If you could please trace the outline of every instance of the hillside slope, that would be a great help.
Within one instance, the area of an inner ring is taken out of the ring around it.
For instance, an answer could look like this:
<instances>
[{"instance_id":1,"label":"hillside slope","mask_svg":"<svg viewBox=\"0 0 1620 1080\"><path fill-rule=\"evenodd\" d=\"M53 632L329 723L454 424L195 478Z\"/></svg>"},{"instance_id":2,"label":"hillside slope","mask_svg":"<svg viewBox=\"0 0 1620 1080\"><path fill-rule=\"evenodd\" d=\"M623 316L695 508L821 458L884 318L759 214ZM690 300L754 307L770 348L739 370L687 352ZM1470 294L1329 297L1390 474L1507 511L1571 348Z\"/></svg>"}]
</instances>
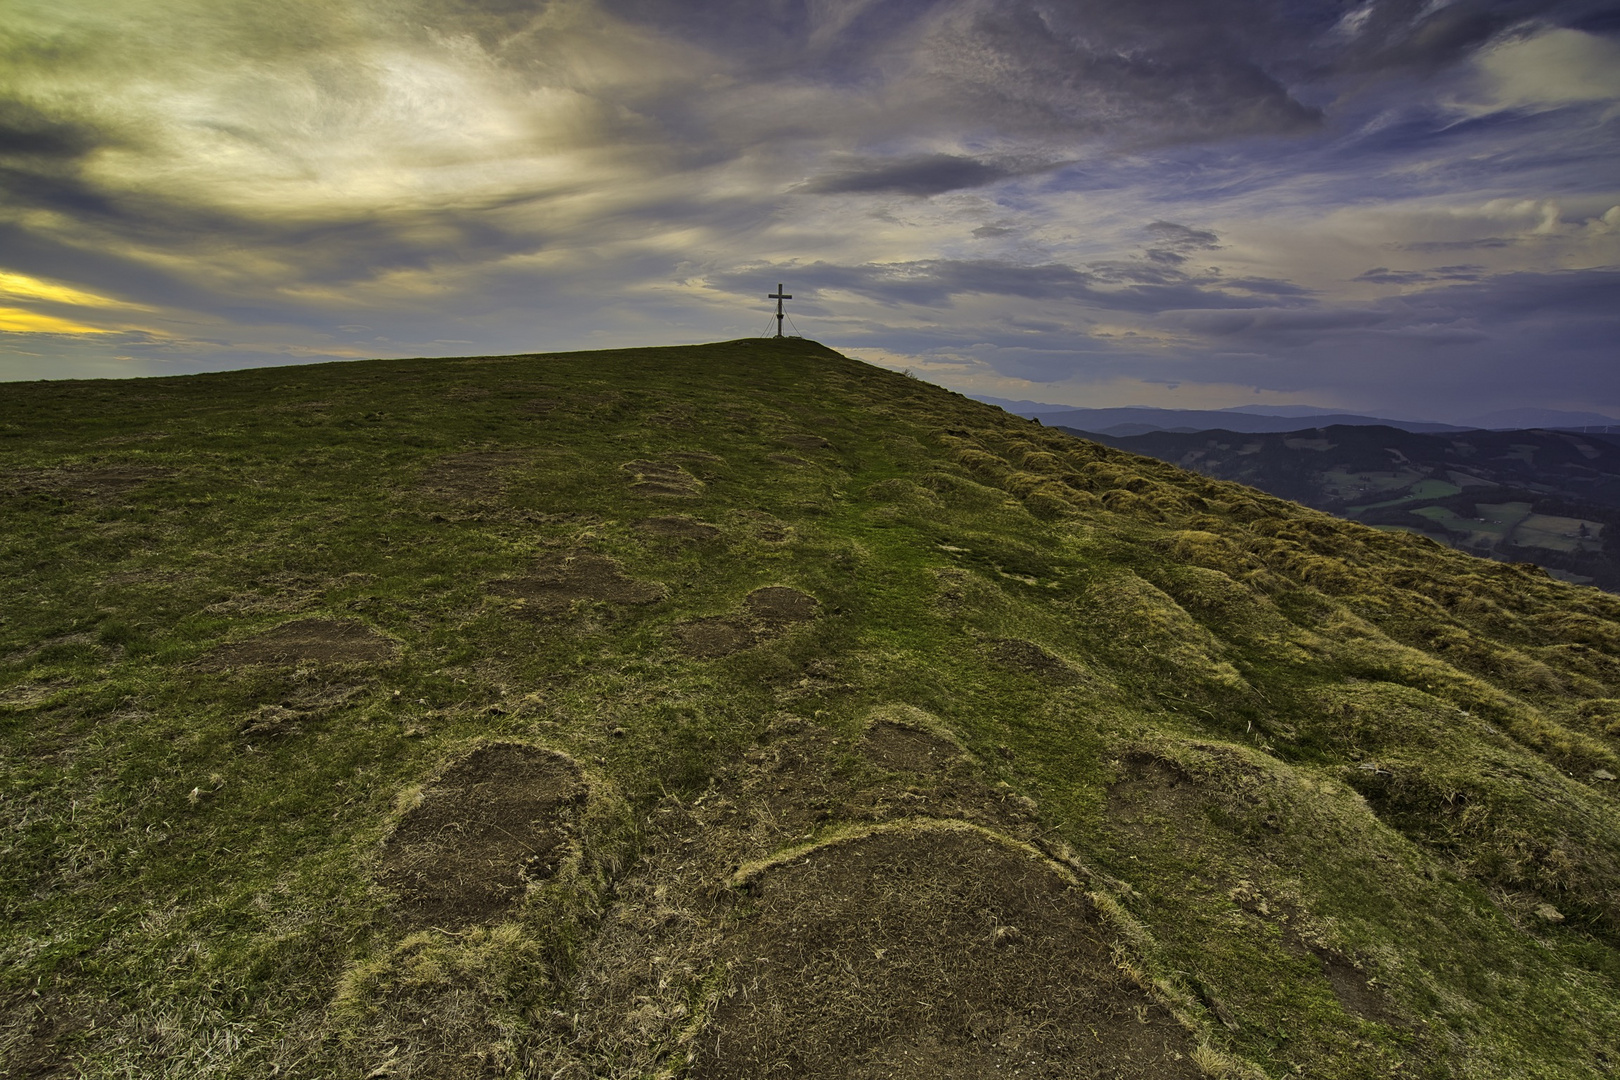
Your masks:
<instances>
[{"instance_id":1,"label":"hillside slope","mask_svg":"<svg viewBox=\"0 0 1620 1080\"><path fill-rule=\"evenodd\" d=\"M1312 507L1378 527L1419 532L1449 546L1506 561L1534 562L1566 580L1620 591L1620 446L1611 437L1538 430L1431 435L1405 432L1389 427L1332 425L1280 434L1238 434L1230 431L1160 432L1127 437L1089 436L1118 448L1171 462L1220 479L1235 480Z\"/></svg>"},{"instance_id":2,"label":"hillside slope","mask_svg":"<svg viewBox=\"0 0 1620 1080\"><path fill-rule=\"evenodd\" d=\"M746 341L688 348L311 366L139 381L10 385L0 405L0 753L0 1070L11 1076L792 1077L1588 1077L1614 1074L1620 1015L1620 598L1363 526L1058 432L803 341Z\"/></svg>"}]
</instances>

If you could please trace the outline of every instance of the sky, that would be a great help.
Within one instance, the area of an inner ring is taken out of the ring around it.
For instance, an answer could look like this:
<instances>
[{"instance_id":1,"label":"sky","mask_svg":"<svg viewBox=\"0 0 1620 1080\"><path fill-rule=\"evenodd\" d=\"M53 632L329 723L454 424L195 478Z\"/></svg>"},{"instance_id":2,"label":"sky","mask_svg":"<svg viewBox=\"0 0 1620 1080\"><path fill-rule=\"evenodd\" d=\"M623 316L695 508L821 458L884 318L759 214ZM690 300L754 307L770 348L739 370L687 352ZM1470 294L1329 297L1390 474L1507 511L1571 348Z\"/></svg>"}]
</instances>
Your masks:
<instances>
[{"instance_id":1,"label":"sky","mask_svg":"<svg viewBox=\"0 0 1620 1080\"><path fill-rule=\"evenodd\" d=\"M0 380L141 376L373 357L474 355L688 343L763 335L775 329L769 293L786 284L791 328L843 352L968 393L1080 406L1217 407L1300 404L1442 421L1523 405L1620 413L1620 0L704 0L0 0Z\"/></svg>"}]
</instances>

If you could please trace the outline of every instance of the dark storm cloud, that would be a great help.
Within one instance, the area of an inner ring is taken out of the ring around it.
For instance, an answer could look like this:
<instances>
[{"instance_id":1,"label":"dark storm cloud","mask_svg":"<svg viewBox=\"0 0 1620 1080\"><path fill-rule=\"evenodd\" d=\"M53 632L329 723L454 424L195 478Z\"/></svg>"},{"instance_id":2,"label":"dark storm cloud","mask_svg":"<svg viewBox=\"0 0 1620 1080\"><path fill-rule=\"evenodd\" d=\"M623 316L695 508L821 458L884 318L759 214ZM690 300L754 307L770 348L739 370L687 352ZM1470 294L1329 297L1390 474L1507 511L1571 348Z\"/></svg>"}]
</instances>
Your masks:
<instances>
[{"instance_id":1,"label":"dark storm cloud","mask_svg":"<svg viewBox=\"0 0 1620 1080\"><path fill-rule=\"evenodd\" d=\"M26 101L0 99L0 160L27 159L49 161L77 160L103 144L106 140L100 133L79 122L54 116Z\"/></svg>"},{"instance_id":2,"label":"dark storm cloud","mask_svg":"<svg viewBox=\"0 0 1620 1080\"><path fill-rule=\"evenodd\" d=\"M799 190L817 194L870 193L883 192L923 196L982 186L1033 171L1035 167L943 154L935 154L889 160L865 158L853 161L806 182Z\"/></svg>"},{"instance_id":3,"label":"dark storm cloud","mask_svg":"<svg viewBox=\"0 0 1620 1080\"><path fill-rule=\"evenodd\" d=\"M5 96L0 88L0 190L6 203L15 208L34 207L81 215L109 216L116 212L113 198L83 175L83 161L102 147L128 145L128 140L77 117L56 114L25 100Z\"/></svg>"}]
</instances>

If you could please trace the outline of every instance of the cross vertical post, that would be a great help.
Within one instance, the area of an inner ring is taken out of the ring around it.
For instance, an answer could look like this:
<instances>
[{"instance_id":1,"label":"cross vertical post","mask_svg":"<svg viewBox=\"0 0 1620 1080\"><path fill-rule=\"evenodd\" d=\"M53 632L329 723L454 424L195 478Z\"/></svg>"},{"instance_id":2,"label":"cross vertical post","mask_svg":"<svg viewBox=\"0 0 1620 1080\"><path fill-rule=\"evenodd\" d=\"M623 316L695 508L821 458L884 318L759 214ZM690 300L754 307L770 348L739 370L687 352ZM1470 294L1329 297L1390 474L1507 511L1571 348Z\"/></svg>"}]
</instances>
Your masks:
<instances>
[{"instance_id":1,"label":"cross vertical post","mask_svg":"<svg viewBox=\"0 0 1620 1080\"><path fill-rule=\"evenodd\" d=\"M782 324L784 319L783 300L792 299L791 294L785 294L783 283L779 283L777 293L768 294L767 298L777 300L775 317L777 323L776 338L783 338Z\"/></svg>"}]
</instances>

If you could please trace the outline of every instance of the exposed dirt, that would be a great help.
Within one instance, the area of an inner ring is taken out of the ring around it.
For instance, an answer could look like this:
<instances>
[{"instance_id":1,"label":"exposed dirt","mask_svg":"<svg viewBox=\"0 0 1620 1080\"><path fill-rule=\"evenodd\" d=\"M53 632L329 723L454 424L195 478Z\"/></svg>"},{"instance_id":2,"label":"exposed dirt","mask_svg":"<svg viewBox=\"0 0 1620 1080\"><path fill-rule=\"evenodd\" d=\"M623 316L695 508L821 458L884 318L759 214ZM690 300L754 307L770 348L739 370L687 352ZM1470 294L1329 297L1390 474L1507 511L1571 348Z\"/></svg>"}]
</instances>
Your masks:
<instances>
[{"instance_id":1,"label":"exposed dirt","mask_svg":"<svg viewBox=\"0 0 1620 1080\"><path fill-rule=\"evenodd\" d=\"M791 624L813 619L818 613L819 603L816 599L793 588L781 586L771 586L753 590L745 600L745 608L752 619L768 629L779 629Z\"/></svg>"},{"instance_id":2,"label":"exposed dirt","mask_svg":"<svg viewBox=\"0 0 1620 1080\"><path fill-rule=\"evenodd\" d=\"M421 475L420 486L433 495L459 502L490 498L503 494L506 485L500 473L521 467L529 462L530 455L517 451L473 451L450 455L433 464Z\"/></svg>"},{"instance_id":3,"label":"exposed dirt","mask_svg":"<svg viewBox=\"0 0 1620 1080\"><path fill-rule=\"evenodd\" d=\"M674 632L682 651L697 658L714 658L729 655L779 636L793 625L815 619L820 603L808 595L790 587L772 586L756 590L747 596L740 611L729 616L698 619L678 625Z\"/></svg>"},{"instance_id":4,"label":"exposed dirt","mask_svg":"<svg viewBox=\"0 0 1620 1080\"><path fill-rule=\"evenodd\" d=\"M1397 1026L1404 1022L1380 991L1371 984L1366 974L1347 957L1336 951L1318 945L1306 946L1322 965L1323 972L1345 1010L1363 1018Z\"/></svg>"},{"instance_id":5,"label":"exposed dirt","mask_svg":"<svg viewBox=\"0 0 1620 1080\"><path fill-rule=\"evenodd\" d=\"M968 820L1029 843L1040 838L1031 803L985 785L971 759L961 756L948 777L885 773L816 721L786 714L775 720L742 757L716 775L710 788L688 803L669 796L649 815L640 866L614 887L618 898L582 961L571 1049L559 1052L539 1075L638 1075L655 1073L673 1045L683 1053L708 1035L691 1025L693 1000L706 994L703 978L727 957L749 952L757 938L737 938L736 905L751 903L747 896L722 884L742 865L814 836L817 828L839 820L875 824L945 818ZM792 924L772 924L780 934L792 935Z\"/></svg>"},{"instance_id":6,"label":"exposed dirt","mask_svg":"<svg viewBox=\"0 0 1620 1080\"><path fill-rule=\"evenodd\" d=\"M681 516L664 516L643 519L634 523L635 527L654 536L688 540L708 540L718 538L721 530L715 526Z\"/></svg>"},{"instance_id":7,"label":"exposed dirt","mask_svg":"<svg viewBox=\"0 0 1620 1080\"><path fill-rule=\"evenodd\" d=\"M1020 639L997 639L990 642L990 656L993 662L1005 669L1026 673L1052 684L1072 684L1080 681L1080 674L1065 661L1053 655L1033 642Z\"/></svg>"},{"instance_id":8,"label":"exposed dirt","mask_svg":"<svg viewBox=\"0 0 1620 1080\"><path fill-rule=\"evenodd\" d=\"M0 1073L12 1080L53 1080L84 1076L77 1057L65 1044L96 1029L116 1027L117 1016L108 1008L92 1012L65 1001L53 992L34 995L16 994L0 1008Z\"/></svg>"},{"instance_id":9,"label":"exposed dirt","mask_svg":"<svg viewBox=\"0 0 1620 1080\"><path fill-rule=\"evenodd\" d=\"M423 790L419 803L408 812L384 845L378 881L395 893L402 920L411 925L455 929L494 918L521 900L528 882L551 877L564 859L587 789L578 766L565 755L521 743L493 743L479 747Z\"/></svg>"},{"instance_id":10,"label":"exposed dirt","mask_svg":"<svg viewBox=\"0 0 1620 1080\"><path fill-rule=\"evenodd\" d=\"M708 1080L770 1076L864 1078L1096 1077L1197 1078L1192 1040L1164 1009L1113 965L1108 941L1086 896L1043 861L973 831L903 827L820 848L763 872L751 885L755 895L728 941L729 986L696 1044L692 1077Z\"/></svg>"},{"instance_id":11,"label":"exposed dirt","mask_svg":"<svg viewBox=\"0 0 1620 1080\"><path fill-rule=\"evenodd\" d=\"M633 492L647 497L696 497L702 493L703 483L677 463L647 460L636 460L622 464L620 468L631 475L632 481L630 487Z\"/></svg>"},{"instance_id":12,"label":"exposed dirt","mask_svg":"<svg viewBox=\"0 0 1620 1080\"><path fill-rule=\"evenodd\" d=\"M529 576L493 582L491 587L497 594L521 598L529 609L539 614L551 614L567 610L575 601L595 601L612 604L637 605L654 603L664 598L666 590L659 583L643 581L626 576L617 562L610 557L586 552L577 552L543 563Z\"/></svg>"},{"instance_id":13,"label":"exposed dirt","mask_svg":"<svg viewBox=\"0 0 1620 1080\"><path fill-rule=\"evenodd\" d=\"M881 720L869 728L862 744L866 756L880 768L926 774L942 773L964 758L960 749L949 741L927 731Z\"/></svg>"},{"instance_id":14,"label":"exposed dirt","mask_svg":"<svg viewBox=\"0 0 1620 1080\"><path fill-rule=\"evenodd\" d=\"M745 623L726 617L709 617L690 621L676 626L674 633L682 651L695 658L708 659L728 656L748 648L758 643L756 636Z\"/></svg>"},{"instance_id":15,"label":"exposed dirt","mask_svg":"<svg viewBox=\"0 0 1620 1080\"><path fill-rule=\"evenodd\" d=\"M205 661L206 667L219 668L250 664L295 665L308 663L327 664L382 662L393 659L397 652L397 644L362 623L313 618L285 623L255 637L218 647Z\"/></svg>"},{"instance_id":16,"label":"exposed dirt","mask_svg":"<svg viewBox=\"0 0 1620 1080\"><path fill-rule=\"evenodd\" d=\"M174 475L175 469L137 464L110 465L79 465L19 470L0 481L0 493L21 496L33 494L50 494L79 498L116 497L152 481Z\"/></svg>"}]
</instances>

